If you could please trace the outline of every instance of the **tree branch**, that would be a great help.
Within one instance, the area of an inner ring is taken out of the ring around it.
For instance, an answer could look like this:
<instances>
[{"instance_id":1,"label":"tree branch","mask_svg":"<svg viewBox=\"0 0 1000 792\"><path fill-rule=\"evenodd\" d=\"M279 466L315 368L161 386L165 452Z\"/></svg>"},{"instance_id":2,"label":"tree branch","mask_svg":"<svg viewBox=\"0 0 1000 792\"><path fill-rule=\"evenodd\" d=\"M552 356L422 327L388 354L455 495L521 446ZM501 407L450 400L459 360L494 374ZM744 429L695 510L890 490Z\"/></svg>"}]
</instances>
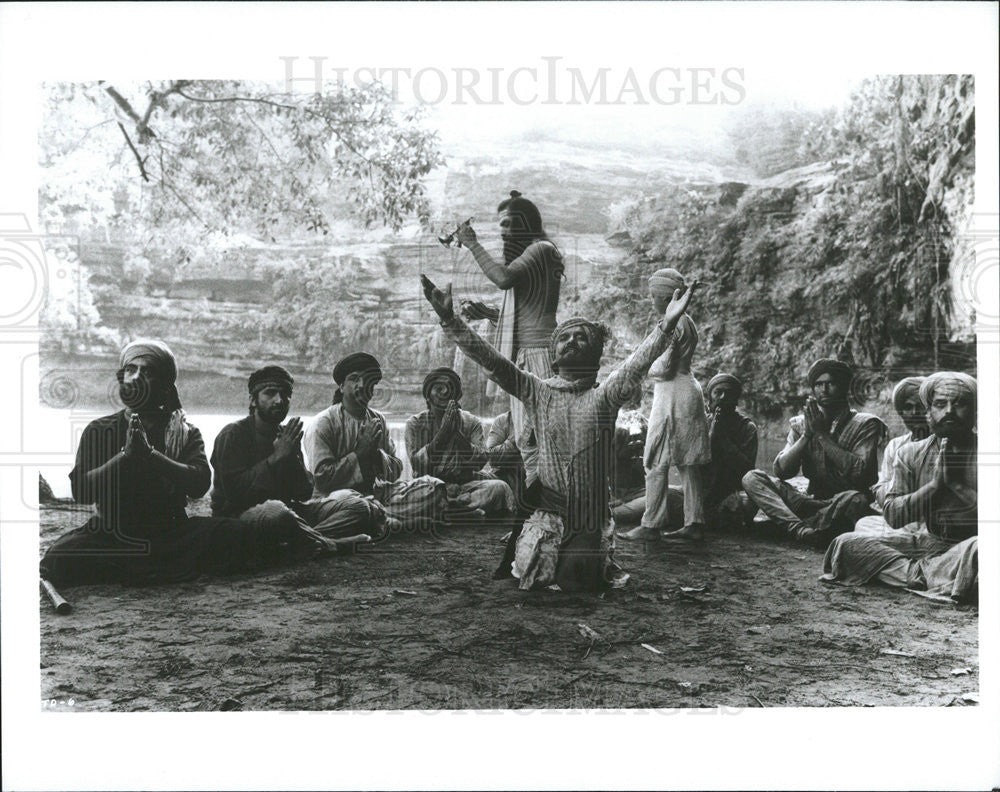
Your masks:
<instances>
[{"instance_id":1,"label":"tree branch","mask_svg":"<svg viewBox=\"0 0 1000 792\"><path fill-rule=\"evenodd\" d=\"M121 122L117 123L127 143L135 158L140 170L140 173L144 181L149 182L150 180L148 175L145 169L144 164L139 154L128 135L127 132Z\"/></svg>"}]
</instances>

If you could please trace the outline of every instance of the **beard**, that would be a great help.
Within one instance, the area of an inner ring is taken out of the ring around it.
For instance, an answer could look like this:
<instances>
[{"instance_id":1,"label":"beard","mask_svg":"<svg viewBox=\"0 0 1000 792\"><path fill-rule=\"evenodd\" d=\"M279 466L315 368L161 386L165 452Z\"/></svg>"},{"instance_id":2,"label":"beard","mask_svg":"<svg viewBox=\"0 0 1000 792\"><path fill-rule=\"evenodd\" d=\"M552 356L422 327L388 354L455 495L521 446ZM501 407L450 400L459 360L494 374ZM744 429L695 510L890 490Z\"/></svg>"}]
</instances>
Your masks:
<instances>
[{"instance_id":1,"label":"beard","mask_svg":"<svg viewBox=\"0 0 1000 792\"><path fill-rule=\"evenodd\" d=\"M159 406L159 402L149 382L140 377L128 383L119 382L119 397L125 406L135 411L146 409Z\"/></svg>"},{"instance_id":2,"label":"beard","mask_svg":"<svg viewBox=\"0 0 1000 792\"><path fill-rule=\"evenodd\" d=\"M508 235L502 237L503 249L504 263L508 265L521 256L531 242L530 238L519 236Z\"/></svg>"},{"instance_id":3,"label":"beard","mask_svg":"<svg viewBox=\"0 0 1000 792\"><path fill-rule=\"evenodd\" d=\"M269 424L277 426L287 417L289 411L289 407L284 407L279 406L265 409L258 409L258 413L262 420Z\"/></svg>"},{"instance_id":4,"label":"beard","mask_svg":"<svg viewBox=\"0 0 1000 792\"><path fill-rule=\"evenodd\" d=\"M933 433L939 437L944 438L958 438L971 434L972 427L960 420L956 419L946 419L944 420L932 422L930 428Z\"/></svg>"}]
</instances>

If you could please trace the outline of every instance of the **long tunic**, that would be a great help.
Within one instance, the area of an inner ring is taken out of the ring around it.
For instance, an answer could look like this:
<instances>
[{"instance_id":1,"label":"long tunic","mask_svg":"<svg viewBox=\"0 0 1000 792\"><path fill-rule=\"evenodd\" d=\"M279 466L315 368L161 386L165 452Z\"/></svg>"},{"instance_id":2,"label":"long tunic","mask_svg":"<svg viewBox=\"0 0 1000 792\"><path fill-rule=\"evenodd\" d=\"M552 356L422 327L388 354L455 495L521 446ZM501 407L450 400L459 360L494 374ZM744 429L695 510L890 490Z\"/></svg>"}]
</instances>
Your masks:
<instances>
[{"instance_id":1,"label":"long tunic","mask_svg":"<svg viewBox=\"0 0 1000 792\"><path fill-rule=\"evenodd\" d=\"M691 374L690 364L698 341L697 327L685 312L680 318L671 336L668 348L651 366L649 374L654 381L653 401L650 413L644 460L646 469L663 469L673 465L682 466L701 465L710 462L710 450L707 419L701 387Z\"/></svg>"},{"instance_id":2,"label":"long tunic","mask_svg":"<svg viewBox=\"0 0 1000 792\"><path fill-rule=\"evenodd\" d=\"M803 454L801 464L802 473L809 479L808 494L819 499L828 499L842 492L854 490L869 496L871 488L877 480L879 452L885 444L887 426L877 416L848 409L829 431L833 444L826 444L814 435ZM805 419L802 414L791 418L785 449L789 450L805 432Z\"/></svg>"},{"instance_id":3,"label":"long tunic","mask_svg":"<svg viewBox=\"0 0 1000 792\"><path fill-rule=\"evenodd\" d=\"M428 409L408 419L405 430L405 441L414 475L432 475L450 484L463 484L473 480L482 469L487 460L484 442L484 430L478 418L465 410L459 410L459 430L451 434L440 449L432 452L430 445L438 430L440 423Z\"/></svg>"},{"instance_id":4,"label":"long tunic","mask_svg":"<svg viewBox=\"0 0 1000 792\"><path fill-rule=\"evenodd\" d=\"M758 431L756 425L738 409L729 414L723 414L711 435L711 464L709 470L710 483L706 498L706 505L715 506L732 493L743 491L742 478L749 470L754 469L758 446Z\"/></svg>"},{"instance_id":5,"label":"long tunic","mask_svg":"<svg viewBox=\"0 0 1000 792\"><path fill-rule=\"evenodd\" d=\"M337 403L319 413L304 432L304 443L314 481L314 497L321 497L337 490L352 489L367 495L373 494L377 482L394 482L402 475L402 461L397 457L394 443L390 437L385 417L380 413L368 407L364 421L357 419L345 410L342 403ZM374 463L374 479L366 479L355 451L358 437L365 420L376 422L382 426L382 441Z\"/></svg>"},{"instance_id":6,"label":"long tunic","mask_svg":"<svg viewBox=\"0 0 1000 792\"><path fill-rule=\"evenodd\" d=\"M615 420L618 411L633 395L652 363L666 348L671 337L657 327L628 358L600 384L594 379L570 381L557 376L544 380L521 369L474 333L459 317L441 323L447 335L488 372L491 379L522 402L534 426L538 443L537 472L542 487L554 496L554 502L541 506L538 511L561 517L565 524L566 533L562 538L556 581L563 589L592 588L600 585L609 558L606 530L610 522L610 496Z\"/></svg>"},{"instance_id":7,"label":"long tunic","mask_svg":"<svg viewBox=\"0 0 1000 792\"><path fill-rule=\"evenodd\" d=\"M273 439L258 433L254 415L248 416L223 428L215 440L211 460L214 476L211 498L213 515L226 516L238 516L251 507L269 500L277 500L287 503L293 500L305 501L311 496L313 485L305 466L300 446L297 452L274 464L267 461L273 450Z\"/></svg>"}]
</instances>

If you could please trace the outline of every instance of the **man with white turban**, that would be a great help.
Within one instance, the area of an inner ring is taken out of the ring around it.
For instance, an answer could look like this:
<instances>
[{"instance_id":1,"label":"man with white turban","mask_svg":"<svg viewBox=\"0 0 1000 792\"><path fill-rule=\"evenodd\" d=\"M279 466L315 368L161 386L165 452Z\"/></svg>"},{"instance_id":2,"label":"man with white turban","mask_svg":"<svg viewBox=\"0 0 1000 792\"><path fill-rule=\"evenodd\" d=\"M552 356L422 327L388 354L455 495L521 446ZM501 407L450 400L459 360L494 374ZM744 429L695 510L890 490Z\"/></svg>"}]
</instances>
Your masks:
<instances>
[{"instance_id":1,"label":"man with white turban","mask_svg":"<svg viewBox=\"0 0 1000 792\"><path fill-rule=\"evenodd\" d=\"M440 318L445 333L485 370L498 385L521 401L535 428L538 445L537 467L539 494L535 512L527 519L517 541L513 569L522 589L557 584L562 591L593 590L609 585L622 586L628 578L612 560L614 531L610 510L611 470L613 466L615 419L620 407L631 399L653 361L667 349L675 326L691 300L694 283L682 295L677 291L653 332L601 384L596 381L608 328L578 317L560 323L551 336L554 376L544 380L519 368L468 328L454 313L450 283L443 292L422 275L423 292Z\"/></svg>"},{"instance_id":2,"label":"man with white turban","mask_svg":"<svg viewBox=\"0 0 1000 792\"><path fill-rule=\"evenodd\" d=\"M934 599L961 602L973 600L978 596L978 533L976 413L977 387L975 379L961 372L938 372L925 379L919 390L931 433L926 439L901 446L897 454L892 479L884 498L883 513L888 524L897 530L913 522L920 523L917 532L879 538L848 534L837 537L826 551L822 581L858 586L874 579L891 586L904 587Z\"/></svg>"},{"instance_id":3,"label":"man with white turban","mask_svg":"<svg viewBox=\"0 0 1000 792\"><path fill-rule=\"evenodd\" d=\"M878 480L872 489L876 508L880 513L863 517L855 525L855 532L864 535L881 536L893 530L885 520L881 513L884 504L885 495L891 482L896 457L900 448L907 443L925 439L929 432L924 408L919 396L919 389L924 377L906 377L898 382L893 390L891 399L895 410L907 431L900 435L889 440L884 452L880 466ZM918 526L914 523L906 528L914 528Z\"/></svg>"},{"instance_id":4,"label":"man with white turban","mask_svg":"<svg viewBox=\"0 0 1000 792\"><path fill-rule=\"evenodd\" d=\"M73 496L80 503L95 504L98 512L83 526L62 536L48 549L40 563L41 576L58 586L115 582L167 582L191 579L203 574L226 574L261 568L285 558L336 549L336 543L301 527L295 520L263 521L253 525L226 517L188 517L185 511L186 499L204 496L212 480L201 434L184 416L176 387L177 365L168 345L155 339L140 339L123 348L117 375L124 409L91 422L83 432L70 478Z\"/></svg>"}]
</instances>

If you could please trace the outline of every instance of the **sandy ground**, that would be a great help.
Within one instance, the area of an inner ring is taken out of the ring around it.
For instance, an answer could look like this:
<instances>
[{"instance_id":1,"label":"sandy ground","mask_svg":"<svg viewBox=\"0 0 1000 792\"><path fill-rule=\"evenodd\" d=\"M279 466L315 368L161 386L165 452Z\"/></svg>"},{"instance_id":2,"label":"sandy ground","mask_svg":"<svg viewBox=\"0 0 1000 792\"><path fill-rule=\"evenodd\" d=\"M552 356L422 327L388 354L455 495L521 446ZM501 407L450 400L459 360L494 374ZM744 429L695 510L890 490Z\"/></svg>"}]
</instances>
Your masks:
<instances>
[{"instance_id":1,"label":"sandy ground","mask_svg":"<svg viewBox=\"0 0 1000 792\"><path fill-rule=\"evenodd\" d=\"M874 587L847 589L818 583L822 556L818 551L758 537L717 535L698 548L619 543L618 560L633 575L631 587L599 596L520 592L513 582L488 579L500 553L500 530L484 526L403 536L351 556L322 559L257 575L158 587L89 586L64 591L76 609L68 616L57 616L45 598L40 599L42 706L58 711L573 708L944 705L974 702L978 689L978 609L937 604L906 592ZM88 507L46 507L41 512L41 547L87 518ZM597 641L581 634L580 624L599 634ZM203 501L191 513L206 513Z\"/></svg>"}]
</instances>

